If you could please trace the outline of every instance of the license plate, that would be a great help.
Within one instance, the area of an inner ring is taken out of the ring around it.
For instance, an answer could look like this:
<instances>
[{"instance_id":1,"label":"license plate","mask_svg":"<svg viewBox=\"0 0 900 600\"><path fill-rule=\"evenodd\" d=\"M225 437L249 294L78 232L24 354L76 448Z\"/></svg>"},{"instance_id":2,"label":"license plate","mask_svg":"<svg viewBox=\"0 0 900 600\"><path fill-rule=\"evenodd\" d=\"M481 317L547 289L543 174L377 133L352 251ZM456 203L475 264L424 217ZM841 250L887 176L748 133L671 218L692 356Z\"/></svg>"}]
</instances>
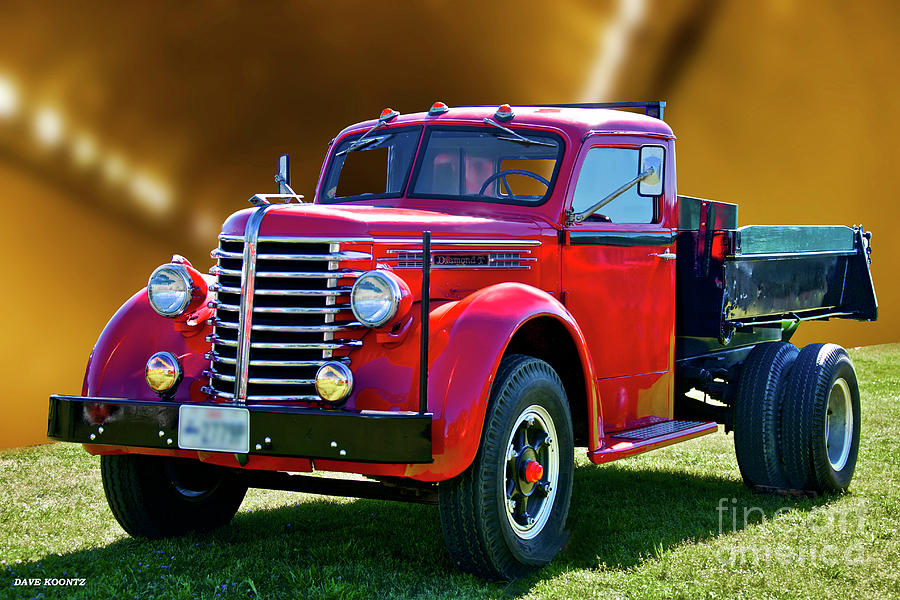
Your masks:
<instances>
[{"instance_id":1,"label":"license plate","mask_svg":"<svg viewBox=\"0 0 900 600\"><path fill-rule=\"evenodd\" d=\"M249 452L249 411L244 408L198 406L184 404L179 407L179 424L178 447L182 449L199 450L245 454Z\"/></svg>"}]
</instances>

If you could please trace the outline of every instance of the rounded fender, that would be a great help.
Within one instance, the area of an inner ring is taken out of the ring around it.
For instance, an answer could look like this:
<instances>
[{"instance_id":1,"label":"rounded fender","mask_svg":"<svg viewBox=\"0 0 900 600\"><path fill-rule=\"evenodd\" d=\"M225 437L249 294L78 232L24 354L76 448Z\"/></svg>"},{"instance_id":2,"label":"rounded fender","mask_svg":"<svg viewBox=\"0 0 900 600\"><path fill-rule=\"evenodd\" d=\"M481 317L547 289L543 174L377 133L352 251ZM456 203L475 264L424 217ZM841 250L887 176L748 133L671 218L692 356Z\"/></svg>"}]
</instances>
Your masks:
<instances>
[{"instance_id":1,"label":"rounded fender","mask_svg":"<svg viewBox=\"0 0 900 600\"><path fill-rule=\"evenodd\" d=\"M206 299L201 304L201 308L191 318L198 325L189 325L184 322L160 316L150 305L146 289L142 289L124 303L105 326L89 358L81 395L92 397L123 398L149 400L156 400L160 397L148 387L144 375L144 368L149 357L157 351L169 351L179 358L185 376L174 395L176 401L203 400L205 395L200 388L208 382L203 373L210 363L204 356L211 344L204 339L213 328L206 324Z\"/></svg>"},{"instance_id":2,"label":"rounded fender","mask_svg":"<svg viewBox=\"0 0 900 600\"><path fill-rule=\"evenodd\" d=\"M509 343L518 329L534 318L549 316L559 321L572 337L582 363L592 438L596 437L599 424L599 403L595 393L593 367L583 334L573 317L561 303L546 292L529 285L508 282L489 286L459 301L432 312L428 408L434 414L433 437L435 464L415 466L406 473L416 478L450 479L465 470L474 459L478 449L491 390L501 360Z\"/></svg>"}]
</instances>

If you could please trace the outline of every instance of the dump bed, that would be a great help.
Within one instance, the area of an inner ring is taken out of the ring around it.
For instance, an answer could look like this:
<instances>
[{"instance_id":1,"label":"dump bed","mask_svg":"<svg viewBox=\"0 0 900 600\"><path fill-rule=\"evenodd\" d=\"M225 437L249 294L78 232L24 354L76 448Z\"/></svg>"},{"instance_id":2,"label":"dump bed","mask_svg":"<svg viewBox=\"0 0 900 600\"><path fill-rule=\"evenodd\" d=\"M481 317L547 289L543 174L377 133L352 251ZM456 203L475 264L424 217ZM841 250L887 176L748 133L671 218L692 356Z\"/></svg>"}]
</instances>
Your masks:
<instances>
[{"instance_id":1,"label":"dump bed","mask_svg":"<svg viewBox=\"0 0 900 600\"><path fill-rule=\"evenodd\" d=\"M870 235L860 227L830 226L737 226L737 207L730 204L679 196L679 231L677 241L677 309L676 330L678 359L723 347L757 343L774 337L771 329L806 320L836 318L876 320L877 304L869 268Z\"/></svg>"}]
</instances>

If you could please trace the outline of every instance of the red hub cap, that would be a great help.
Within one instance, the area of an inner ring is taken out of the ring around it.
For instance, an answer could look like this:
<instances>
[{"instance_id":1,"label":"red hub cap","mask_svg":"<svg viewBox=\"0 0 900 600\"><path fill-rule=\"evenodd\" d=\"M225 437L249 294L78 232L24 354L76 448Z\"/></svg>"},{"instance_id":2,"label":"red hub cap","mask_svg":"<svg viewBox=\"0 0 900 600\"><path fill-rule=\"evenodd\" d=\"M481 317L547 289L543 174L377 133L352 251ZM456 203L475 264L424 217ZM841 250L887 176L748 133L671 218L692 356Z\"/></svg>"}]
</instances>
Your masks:
<instances>
[{"instance_id":1,"label":"red hub cap","mask_svg":"<svg viewBox=\"0 0 900 600\"><path fill-rule=\"evenodd\" d=\"M534 460L528 460L525 466L525 480L529 483L534 483L539 481L542 479L544 470L541 464Z\"/></svg>"}]
</instances>

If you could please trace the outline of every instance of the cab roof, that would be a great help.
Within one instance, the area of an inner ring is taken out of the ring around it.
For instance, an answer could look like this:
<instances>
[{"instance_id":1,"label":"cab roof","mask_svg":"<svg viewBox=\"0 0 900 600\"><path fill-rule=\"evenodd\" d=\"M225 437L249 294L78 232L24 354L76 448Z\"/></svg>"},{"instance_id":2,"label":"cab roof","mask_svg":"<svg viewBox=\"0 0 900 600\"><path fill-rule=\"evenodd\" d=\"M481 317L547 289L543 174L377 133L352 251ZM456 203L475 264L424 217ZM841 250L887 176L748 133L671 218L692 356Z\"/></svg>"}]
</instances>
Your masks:
<instances>
[{"instance_id":1,"label":"cab roof","mask_svg":"<svg viewBox=\"0 0 900 600\"><path fill-rule=\"evenodd\" d=\"M582 138L589 133L635 134L667 138L675 138L672 130L667 123L660 119L626 110L593 107L597 105L569 106L512 105L511 109L514 116L510 119L502 120L497 118L498 106L474 106L448 107L444 113L435 115L424 112L399 115L389 120L389 126L438 123L455 124L482 124L484 118L489 118L506 127L521 125L559 128L574 138ZM344 130L341 135L370 127L377 123L378 118L352 125ZM643 103L624 103L627 108L640 108Z\"/></svg>"}]
</instances>

